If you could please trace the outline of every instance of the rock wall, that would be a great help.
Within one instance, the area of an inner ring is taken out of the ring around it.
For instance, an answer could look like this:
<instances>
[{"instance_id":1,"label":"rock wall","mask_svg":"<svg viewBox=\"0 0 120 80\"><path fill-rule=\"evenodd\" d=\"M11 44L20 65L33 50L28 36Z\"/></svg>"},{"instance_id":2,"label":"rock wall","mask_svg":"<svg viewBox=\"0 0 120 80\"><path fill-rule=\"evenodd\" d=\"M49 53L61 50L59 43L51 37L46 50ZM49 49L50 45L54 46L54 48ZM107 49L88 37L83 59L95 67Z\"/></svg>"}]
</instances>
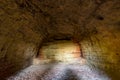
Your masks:
<instances>
[{"instance_id":1,"label":"rock wall","mask_svg":"<svg viewBox=\"0 0 120 80\"><path fill-rule=\"evenodd\" d=\"M11 75L17 71L30 65L33 57L37 54L37 50L39 49L39 45L40 45L43 39L46 35L46 33L43 34L44 30L40 27L44 25L42 24L37 25L38 22L40 22L36 20L36 17L32 17L34 16L29 12L23 9L20 9L17 4L16 4L14 0L1 0L0 3L0 79L3 80L7 77ZM41 23L43 21L41 17ZM39 31L39 35L38 33Z\"/></svg>"},{"instance_id":2,"label":"rock wall","mask_svg":"<svg viewBox=\"0 0 120 80\"><path fill-rule=\"evenodd\" d=\"M86 28L88 31L89 33L89 30L93 29L91 34L90 32L89 34L91 35L92 33L92 36L90 36L81 42L81 43L83 47L83 52L86 57L86 58L90 64L91 64L95 67L97 67L105 71L112 79L113 80L118 80L120 79L119 75L120 76L120 46L120 30L119 26L120 27L119 23L120 19L120 11L118 7L119 2L114 1L109 1L104 4L97 10L95 14L102 15L97 17L100 19L96 20L95 17L91 17L91 18L88 24L87 24ZM106 6L108 7L105 7Z\"/></svg>"},{"instance_id":3,"label":"rock wall","mask_svg":"<svg viewBox=\"0 0 120 80\"><path fill-rule=\"evenodd\" d=\"M107 27L107 28L103 26L97 27L96 26L97 33L94 35L93 35L85 40L80 42L82 43L81 44L84 57L87 59L88 63L89 64L93 66L91 67L94 67L95 69L95 67L105 71L112 79L113 80L119 80L120 78L120 66L119 68L120 64L120 45L119 47L120 43L120 33L118 28L119 27L114 25L110 25L108 26Z\"/></svg>"},{"instance_id":4,"label":"rock wall","mask_svg":"<svg viewBox=\"0 0 120 80\"><path fill-rule=\"evenodd\" d=\"M119 43L120 37L119 39L120 33L120 1L118 0L56 0L45 0L41 1L37 0L0 0L0 76L2 80L8 76L25 67L30 65L32 61L32 58L37 54L39 49L42 42L46 42L47 40L56 39L68 39L73 38L77 41L80 41L82 48L83 53L88 62L94 66L104 70L114 79L112 80L118 80L120 79L119 75L120 73L119 69L120 61L119 57L120 53L119 49L120 41Z\"/></svg>"}]
</instances>

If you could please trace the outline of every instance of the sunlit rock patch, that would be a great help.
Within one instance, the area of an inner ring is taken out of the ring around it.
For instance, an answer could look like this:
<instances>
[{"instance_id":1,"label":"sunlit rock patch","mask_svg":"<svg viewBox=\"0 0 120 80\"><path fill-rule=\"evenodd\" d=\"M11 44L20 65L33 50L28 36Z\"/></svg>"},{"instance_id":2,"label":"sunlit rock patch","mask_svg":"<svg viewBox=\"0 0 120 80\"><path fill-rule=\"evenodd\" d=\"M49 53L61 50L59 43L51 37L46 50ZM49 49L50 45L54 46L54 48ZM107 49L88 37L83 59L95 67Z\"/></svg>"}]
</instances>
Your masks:
<instances>
[{"instance_id":1,"label":"sunlit rock patch","mask_svg":"<svg viewBox=\"0 0 120 80\"><path fill-rule=\"evenodd\" d=\"M45 60L45 59L48 60L62 62L69 62L74 60L72 59L77 59L81 57L80 46L78 44L71 41L56 41L54 42L49 42L45 44L42 45L44 46L40 49L39 58Z\"/></svg>"}]
</instances>

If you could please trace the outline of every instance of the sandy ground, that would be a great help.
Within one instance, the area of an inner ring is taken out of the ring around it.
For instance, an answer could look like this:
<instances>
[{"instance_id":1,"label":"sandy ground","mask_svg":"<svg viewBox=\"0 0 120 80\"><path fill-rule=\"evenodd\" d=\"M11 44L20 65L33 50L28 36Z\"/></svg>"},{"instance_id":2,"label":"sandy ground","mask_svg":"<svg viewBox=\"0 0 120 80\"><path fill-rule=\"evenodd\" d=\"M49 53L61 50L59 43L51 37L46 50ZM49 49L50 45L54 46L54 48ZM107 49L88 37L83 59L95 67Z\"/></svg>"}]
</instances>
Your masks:
<instances>
[{"instance_id":1,"label":"sandy ground","mask_svg":"<svg viewBox=\"0 0 120 80\"><path fill-rule=\"evenodd\" d=\"M66 63L68 64L64 63L60 62L61 63L57 63L41 64L31 65L31 66L21 71L17 74L13 76L12 76L6 80L112 80L106 76L103 72L96 69L93 69L88 66L89 65L83 64L85 65L80 65L80 63Z\"/></svg>"}]
</instances>

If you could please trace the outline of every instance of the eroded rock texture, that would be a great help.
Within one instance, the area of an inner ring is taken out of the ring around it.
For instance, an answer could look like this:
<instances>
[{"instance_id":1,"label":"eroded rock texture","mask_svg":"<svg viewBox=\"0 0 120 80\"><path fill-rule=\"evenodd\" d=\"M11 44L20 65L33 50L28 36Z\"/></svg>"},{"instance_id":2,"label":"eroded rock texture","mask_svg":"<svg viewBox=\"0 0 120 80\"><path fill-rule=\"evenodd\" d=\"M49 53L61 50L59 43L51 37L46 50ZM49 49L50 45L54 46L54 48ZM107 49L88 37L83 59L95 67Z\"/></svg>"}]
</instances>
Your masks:
<instances>
[{"instance_id":1,"label":"eroded rock texture","mask_svg":"<svg viewBox=\"0 0 120 80\"><path fill-rule=\"evenodd\" d=\"M44 33L44 29L40 28L44 25L44 20L40 19L40 23L42 23L38 25L37 26L38 22L35 18L39 16L33 17L33 15L31 13L18 7L16 1L12 0L0 0L0 34L0 64L0 79L2 79L8 76L18 70L29 65L30 65L32 57L37 53L37 50L40 43L41 45L41 43L43 39L46 35L46 33Z\"/></svg>"},{"instance_id":2,"label":"eroded rock texture","mask_svg":"<svg viewBox=\"0 0 120 80\"><path fill-rule=\"evenodd\" d=\"M88 63L94 67L92 68L96 67L99 68L103 70L114 80L119 80L120 78L120 66L120 36L120 1L118 0L0 0L0 79L2 80L19 70L28 66L32 63L32 60L37 53L38 53L39 49L44 42L48 41L66 39L72 39L75 41L80 43L81 45L84 56Z\"/></svg>"}]
</instances>

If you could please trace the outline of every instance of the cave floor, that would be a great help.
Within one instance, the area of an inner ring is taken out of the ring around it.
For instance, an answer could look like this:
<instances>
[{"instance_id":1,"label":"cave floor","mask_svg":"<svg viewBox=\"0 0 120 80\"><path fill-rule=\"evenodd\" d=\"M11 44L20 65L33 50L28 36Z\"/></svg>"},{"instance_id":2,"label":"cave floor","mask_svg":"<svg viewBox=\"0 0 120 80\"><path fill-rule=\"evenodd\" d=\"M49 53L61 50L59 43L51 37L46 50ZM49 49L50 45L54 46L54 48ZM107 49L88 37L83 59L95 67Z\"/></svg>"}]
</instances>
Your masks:
<instances>
[{"instance_id":1,"label":"cave floor","mask_svg":"<svg viewBox=\"0 0 120 80\"><path fill-rule=\"evenodd\" d=\"M67 63L58 62L60 63L56 63L42 64L32 65L29 67L21 71L17 74L8 78L8 80L112 80L106 76L103 72L96 69L92 68L85 64L74 63L66 64Z\"/></svg>"}]
</instances>

